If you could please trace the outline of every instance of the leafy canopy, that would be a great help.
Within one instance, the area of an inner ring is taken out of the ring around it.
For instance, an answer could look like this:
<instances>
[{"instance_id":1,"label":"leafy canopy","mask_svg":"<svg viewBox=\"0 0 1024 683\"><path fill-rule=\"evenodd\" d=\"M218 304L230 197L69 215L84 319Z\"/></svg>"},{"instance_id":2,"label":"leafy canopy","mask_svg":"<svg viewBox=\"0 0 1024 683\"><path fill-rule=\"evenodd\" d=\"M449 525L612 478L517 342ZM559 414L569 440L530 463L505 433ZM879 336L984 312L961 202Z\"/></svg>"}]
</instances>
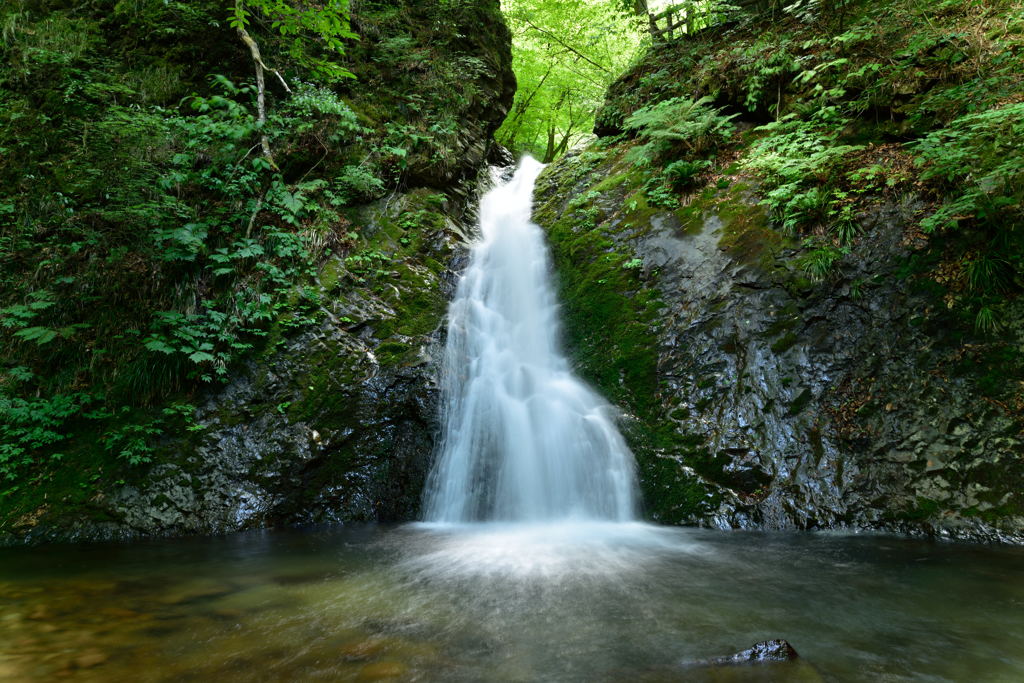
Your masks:
<instances>
[{"instance_id":1,"label":"leafy canopy","mask_svg":"<svg viewBox=\"0 0 1024 683\"><path fill-rule=\"evenodd\" d=\"M551 161L590 132L596 111L602 103L606 89L633 61L641 47L644 34L643 23L618 0L508 0L503 6L513 37L513 64L519 86L511 113L497 134L497 141L516 152L528 152L546 162Z\"/></svg>"},{"instance_id":2,"label":"leafy canopy","mask_svg":"<svg viewBox=\"0 0 1024 683\"><path fill-rule=\"evenodd\" d=\"M318 3L300 4L285 0L236 0L231 7L229 22L232 28L248 29L255 12L271 20L271 28L287 39L285 43L290 57L297 63L321 79L352 78L353 74L334 60L345 53L344 41L357 38L350 26L349 0L327 0Z\"/></svg>"}]
</instances>

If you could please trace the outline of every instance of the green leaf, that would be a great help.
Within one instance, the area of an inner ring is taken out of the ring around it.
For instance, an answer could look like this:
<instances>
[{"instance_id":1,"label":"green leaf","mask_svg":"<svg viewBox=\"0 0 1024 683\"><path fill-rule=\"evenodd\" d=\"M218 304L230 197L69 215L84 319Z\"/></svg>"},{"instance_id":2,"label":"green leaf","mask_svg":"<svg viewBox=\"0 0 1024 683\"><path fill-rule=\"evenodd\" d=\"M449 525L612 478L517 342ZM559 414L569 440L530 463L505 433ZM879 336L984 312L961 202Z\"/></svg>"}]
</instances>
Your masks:
<instances>
[{"instance_id":1,"label":"green leaf","mask_svg":"<svg viewBox=\"0 0 1024 683\"><path fill-rule=\"evenodd\" d=\"M16 331L13 335L28 341L34 341L39 345L47 344L53 341L58 335L57 330L45 327L30 327Z\"/></svg>"},{"instance_id":2,"label":"green leaf","mask_svg":"<svg viewBox=\"0 0 1024 683\"><path fill-rule=\"evenodd\" d=\"M175 353L176 349L163 341L155 338L152 338L143 345L146 349L159 352L166 354L171 354Z\"/></svg>"}]
</instances>

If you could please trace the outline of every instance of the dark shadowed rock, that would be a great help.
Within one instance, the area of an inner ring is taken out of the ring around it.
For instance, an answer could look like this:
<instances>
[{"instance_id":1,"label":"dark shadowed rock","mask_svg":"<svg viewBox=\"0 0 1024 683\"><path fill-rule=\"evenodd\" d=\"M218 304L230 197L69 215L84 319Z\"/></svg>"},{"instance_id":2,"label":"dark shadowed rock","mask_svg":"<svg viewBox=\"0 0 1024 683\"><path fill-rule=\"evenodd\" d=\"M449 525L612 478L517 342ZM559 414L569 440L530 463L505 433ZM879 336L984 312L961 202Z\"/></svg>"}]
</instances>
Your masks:
<instances>
[{"instance_id":1,"label":"dark shadowed rock","mask_svg":"<svg viewBox=\"0 0 1024 683\"><path fill-rule=\"evenodd\" d=\"M479 65L478 76L466 77L467 94L443 112L459 124L445 144L448 155L437 155L425 147L409 155L400 190L379 201L346 208L345 219L333 228L359 235L359 248L385 254L388 265L369 275L348 263L349 249L336 249L307 284L320 303L312 324L275 326L264 346L245 363L231 368L230 381L195 397L195 424L186 432L165 435L150 463L96 483L96 495L80 503L51 503L0 519L0 544L219 533L248 528L355 521L402 521L416 518L433 448L437 417L437 359L443 346L444 316L474 228L477 197L488 159L509 162L508 153L495 147L492 137L511 105L516 86L511 66L511 39L496 0L461 3L444 27L432 23L427 3L405 0L391 4L409 22L410 40L427 40L446 62L463 59ZM362 38L349 54L363 90L376 88L374 46L388 35L377 28L372 15L354 10L353 21ZM399 92L400 106L383 100L366 107L392 124L433 112L408 110ZM439 73L425 71L417 82L425 88L444 85Z\"/></svg>"},{"instance_id":2,"label":"dark shadowed rock","mask_svg":"<svg viewBox=\"0 0 1024 683\"><path fill-rule=\"evenodd\" d=\"M760 682L771 683L820 683L823 679L816 669L808 662L799 657L795 649L786 640L776 639L758 643L744 650L731 655L709 659L683 662L680 667L685 670L685 680L689 681L721 683L756 683Z\"/></svg>"},{"instance_id":3,"label":"dark shadowed rock","mask_svg":"<svg viewBox=\"0 0 1024 683\"><path fill-rule=\"evenodd\" d=\"M758 643L747 649L729 656L715 658L707 661L708 664L740 664L762 662L779 662L796 660L799 656L795 649L786 640L776 639Z\"/></svg>"},{"instance_id":4,"label":"dark shadowed rock","mask_svg":"<svg viewBox=\"0 0 1024 683\"><path fill-rule=\"evenodd\" d=\"M908 277L905 270L929 248L913 231L921 201L911 196L882 202L859 220L864 238L852 245L829 280L810 281L799 264L803 248L774 229L754 182L743 178L725 187L711 187L675 210L642 205L635 190L643 181L627 158L596 147L572 152L548 168L538 181L535 218L548 232L560 282L568 348L579 372L629 415L623 428L636 456L646 513L658 522L749 529L879 529L966 540L1024 543L1024 519L1019 503L1024 477L1024 419L1020 413L988 400L983 390L984 366L966 361L979 348L924 275ZM1006 339L1018 345L1024 337L1024 301L1008 302Z\"/></svg>"}]
</instances>

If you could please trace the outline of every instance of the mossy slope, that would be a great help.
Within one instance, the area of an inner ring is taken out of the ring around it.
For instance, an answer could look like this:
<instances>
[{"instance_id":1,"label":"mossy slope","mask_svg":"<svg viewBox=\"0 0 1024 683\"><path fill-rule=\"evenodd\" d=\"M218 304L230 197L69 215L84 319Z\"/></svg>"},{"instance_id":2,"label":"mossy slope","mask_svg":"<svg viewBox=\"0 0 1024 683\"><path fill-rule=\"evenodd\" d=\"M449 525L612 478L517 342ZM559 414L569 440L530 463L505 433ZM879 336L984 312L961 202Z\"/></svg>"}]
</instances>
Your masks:
<instances>
[{"instance_id":1,"label":"mossy slope","mask_svg":"<svg viewBox=\"0 0 1024 683\"><path fill-rule=\"evenodd\" d=\"M1017 3L865 3L848 3L844 18L806 11L766 18L746 17L655 48L612 88L598 123L599 140L548 168L538 187L538 220L549 232L564 296L567 343L583 374L626 411L650 513L656 519L761 528L875 527L975 539L1019 541L1024 537L1024 409L1020 281L1019 180L982 141L993 129L963 122L983 111L998 120L1021 94L1021 9ZM691 150L710 147L693 139L655 148L630 116L660 103L704 97L733 125L732 138L695 158ZM972 178L953 172L954 184L937 181L930 149L973 150L965 163L990 179L984 189L998 210L962 193ZM999 144L1015 149L1023 132L1006 126ZM948 206L962 208L954 224L939 224ZM680 180L678 168L701 169Z\"/></svg>"}]
</instances>

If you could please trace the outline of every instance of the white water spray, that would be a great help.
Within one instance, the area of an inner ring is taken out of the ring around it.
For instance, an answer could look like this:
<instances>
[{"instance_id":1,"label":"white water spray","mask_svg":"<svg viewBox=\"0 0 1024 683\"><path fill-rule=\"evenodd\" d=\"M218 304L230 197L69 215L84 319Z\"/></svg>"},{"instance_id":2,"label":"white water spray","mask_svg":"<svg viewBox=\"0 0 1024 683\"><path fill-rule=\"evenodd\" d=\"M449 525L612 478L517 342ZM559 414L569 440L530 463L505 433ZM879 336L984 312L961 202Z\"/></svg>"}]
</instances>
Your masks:
<instances>
[{"instance_id":1,"label":"white water spray","mask_svg":"<svg viewBox=\"0 0 1024 683\"><path fill-rule=\"evenodd\" d=\"M533 188L543 165L526 157L511 180L491 190L483 197L480 209L481 240L472 248L469 267L460 282L449 312L449 329L442 376L443 435L426 492L426 519L431 522L545 522L562 520L627 521L635 518L635 477L633 457L616 427L611 406L573 375L558 343L558 308L550 281L548 257L541 229L531 221Z\"/></svg>"}]
</instances>

